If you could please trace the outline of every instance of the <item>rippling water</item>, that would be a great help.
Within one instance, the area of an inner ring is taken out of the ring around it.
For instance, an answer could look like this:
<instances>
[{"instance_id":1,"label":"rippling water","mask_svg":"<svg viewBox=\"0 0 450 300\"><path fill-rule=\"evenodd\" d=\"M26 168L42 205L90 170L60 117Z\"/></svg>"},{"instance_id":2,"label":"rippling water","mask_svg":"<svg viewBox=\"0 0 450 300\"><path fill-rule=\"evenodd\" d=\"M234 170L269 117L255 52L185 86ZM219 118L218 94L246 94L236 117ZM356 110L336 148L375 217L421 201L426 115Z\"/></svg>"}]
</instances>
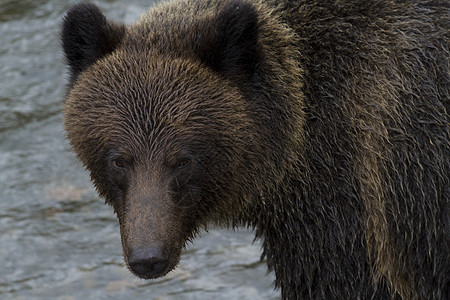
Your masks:
<instances>
[{"instance_id":1,"label":"rippling water","mask_svg":"<svg viewBox=\"0 0 450 300\"><path fill-rule=\"evenodd\" d=\"M135 278L127 271L123 264L118 223L111 209L98 198L86 173L68 150L62 129L61 107L66 75L58 38L60 20L72 1L50 0L0 0L0 260L0 299L278 299L280 294L273 291L273 274L268 275L265 263L259 261L260 243L252 244L253 234L244 230L237 232L222 230L212 230L196 240L184 254L179 268L163 279L146 281ZM132 22L150 5L149 1L130 0L126 1L103 0L96 2L106 14L117 21Z\"/></svg>"}]
</instances>

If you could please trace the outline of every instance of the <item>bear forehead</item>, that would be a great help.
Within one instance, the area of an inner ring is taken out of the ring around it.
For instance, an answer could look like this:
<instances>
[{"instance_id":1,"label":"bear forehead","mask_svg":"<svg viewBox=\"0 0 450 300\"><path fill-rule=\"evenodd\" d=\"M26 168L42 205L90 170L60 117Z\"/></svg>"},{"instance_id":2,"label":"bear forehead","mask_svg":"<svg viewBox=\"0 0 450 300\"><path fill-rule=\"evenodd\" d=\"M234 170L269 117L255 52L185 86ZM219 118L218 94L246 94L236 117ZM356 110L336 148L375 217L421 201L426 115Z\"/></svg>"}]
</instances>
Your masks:
<instances>
[{"instance_id":1,"label":"bear forehead","mask_svg":"<svg viewBox=\"0 0 450 300\"><path fill-rule=\"evenodd\" d=\"M75 101L84 102L95 102L95 107L117 105L114 110L120 107L128 107L145 111L150 110L155 113L174 112L180 110L188 112L202 108L205 113L214 109L223 109L239 100L239 92L228 83L211 72L192 61L180 59L168 59L164 57L118 50L107 57L101 60L84 72L74 86L71 92Z\"/></svg>"},{"instance_id":2,"label":"bear forehead","mask_svg":"<svg viewBox=\"0 0 450 300\"><path fill-rule=\"evenodd\" d=\"M107 132L116 134L108 134L112 139L125 136L134 136L145 139L156 131L164 131L165 136L183 135L201 132L200 128L208 127L209 132L214 134L234 128L241 128L248 127L249 119L247 115L248 105L238 90L226 81L207 69L189 60L176 59L172 60L159 56L145 55L119 49L110 55L102 59L82 73L70 93L66 103L66 110L77 115L79 124L86 124L87 132L98 131L100 136Z\"/></svg>"}]
</instances>

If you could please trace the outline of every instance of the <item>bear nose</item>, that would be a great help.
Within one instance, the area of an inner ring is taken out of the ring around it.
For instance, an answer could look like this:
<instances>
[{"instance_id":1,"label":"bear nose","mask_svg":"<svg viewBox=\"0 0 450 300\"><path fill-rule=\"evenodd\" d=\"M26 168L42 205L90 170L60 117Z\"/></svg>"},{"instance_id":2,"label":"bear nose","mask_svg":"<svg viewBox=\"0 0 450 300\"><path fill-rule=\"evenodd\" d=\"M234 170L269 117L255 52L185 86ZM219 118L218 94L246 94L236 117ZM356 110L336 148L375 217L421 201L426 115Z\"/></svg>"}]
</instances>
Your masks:
<instances>
[{"instance_id":1,"label":"bear nose","mask_svg":"<svg viewBox=\"0 0 450 300\"><path fill-rule=\"evenodd\" d=\"M168 255L165 255L162 249L156 248L140 248L132 251L128 258L128 262L129 266L135 274L136 273L139 277L149 279L158 277L165 274L163 272L165 271L168 265Z\"/></svg>"}]
</instances>

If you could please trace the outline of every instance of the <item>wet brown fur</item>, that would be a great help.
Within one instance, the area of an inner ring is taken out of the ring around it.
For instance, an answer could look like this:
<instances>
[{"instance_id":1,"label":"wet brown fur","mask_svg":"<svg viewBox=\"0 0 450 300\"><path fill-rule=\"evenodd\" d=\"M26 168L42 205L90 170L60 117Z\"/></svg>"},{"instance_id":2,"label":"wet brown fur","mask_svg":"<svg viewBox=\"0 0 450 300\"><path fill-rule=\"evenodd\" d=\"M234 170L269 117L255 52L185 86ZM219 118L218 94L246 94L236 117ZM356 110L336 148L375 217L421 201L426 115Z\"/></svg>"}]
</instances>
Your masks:
<instances>
[{"instance_id":1,"label":"wet brown fur","mask_svg":"<svg viewBox=\"0 0 450 300\"><path fill-rule=\"evenodd\" d=\"M285 299L387 299L397 297L408 299L449 299L450 274L449 167L450 136L449 121L449 7L444 2L406 1L399 3L391 1L200 1L187 0L160 4L142 16L139 21L127 28L105 21L94 5L84 4L71 8L63 25L62 40L71 70L70 89L65 101L65 126L70 144L88 170L99 192L114 208L119 218L125 260L131 249L154 246L170 253L168 272L177 265L183 245L208 223L233 226L243 224L256 228L256 236L263 240L263 255L276 275L276 283ZM187 156L192 159L187 167L180 167L180 159ZM93 27L83 28L87 17ZM113 168L118 159L124 168Z\"/></svg>"}]
</instances>

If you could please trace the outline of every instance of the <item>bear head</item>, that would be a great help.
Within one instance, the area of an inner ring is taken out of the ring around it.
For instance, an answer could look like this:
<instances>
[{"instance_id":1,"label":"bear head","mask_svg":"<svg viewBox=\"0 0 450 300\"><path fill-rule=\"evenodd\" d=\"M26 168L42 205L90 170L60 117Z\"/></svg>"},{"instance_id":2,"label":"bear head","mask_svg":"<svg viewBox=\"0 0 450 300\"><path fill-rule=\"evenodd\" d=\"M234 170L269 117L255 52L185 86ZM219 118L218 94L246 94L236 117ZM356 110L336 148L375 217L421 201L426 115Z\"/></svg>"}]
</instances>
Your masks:
<instances>
[{"instance_id":1,"label":"bear head","mask_svg":"<svg viewBox=\"0 0 450 300\"><path fill-rule=\"evenodd\" d=\"M125 261L133 273L143 278L153 278L162 276L177 266L182 248L209 222L235 224L246 211L250 199L260 195L253 195L269 183L257 179L264 173L275 172L273 166L265 163L264 141L266 132L254 124L254 110L245 98L245 86L256 77L260 52L258 46L258 19L255 10L251 5L241 1L231 1L202 16L187 11L185 16L175 15L172 20L169 4L164 18L158 16L159 9L151 12L129 27L109 21L93 3L82 3L71 7L64 19L61 40L70 72L70 81L64 109L64 121L68 139L78 157L89 171L99 194L114 208L119 220ZM259 183L260 189L249 188Z\"/></svg>"}]
</instances>

